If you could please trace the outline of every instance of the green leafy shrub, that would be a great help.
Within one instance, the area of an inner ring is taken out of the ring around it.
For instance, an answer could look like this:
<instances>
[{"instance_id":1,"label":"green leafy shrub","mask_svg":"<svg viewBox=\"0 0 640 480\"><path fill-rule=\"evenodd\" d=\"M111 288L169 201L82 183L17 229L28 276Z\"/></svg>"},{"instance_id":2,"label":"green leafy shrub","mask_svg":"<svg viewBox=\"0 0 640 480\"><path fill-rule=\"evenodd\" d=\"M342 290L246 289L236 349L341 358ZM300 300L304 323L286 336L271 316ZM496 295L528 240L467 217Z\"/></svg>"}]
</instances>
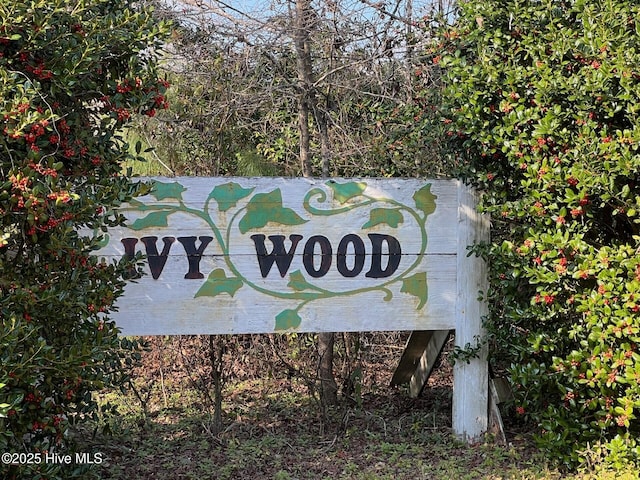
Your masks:
<instances>
[{"instance_id":1,"label":"green leafy shrub","mask_svg":"<svg viewBox=\"0 0 640 480\"><path fill-rule=\"evenodd\" d=\"M566 466L575 467L579 461L578 451L599 442L612 453L612 462L639 462L640 450L635 440L640 430L640 255L639 219L640 203L640 5L626 1L551 0L535 1L461 1L456 23L442 31L431 53L434 62L441 66L443 83L443 126L462 175L485 191L483 208L493 216L492 244L481 249L491 263L491 290L486 294L491 310L487 324L494 347L494 365L508 368L516 395L513 413L538 425L538 443Z\"/></svg>"},{"instance_id":2,"label":"green leafy shrub","mask_svg":"<svg viewBox=\"0 0 640 480\"><path fill-rule=\"evenodd\" d=\"M118 134L136 112L153 116L155 109L166 107L164 93L166 86L155 74L155 60L165 26L155 24L149 13L131 0L19 0L0 3L0 384L0 452L40 454L74 452L70 425L97 411L92 392L122 380L121 362L131 362L136 342L118 339L116 326L108 317L116 298L123 292L125 264L105 264L89 254L99 243L101 231L122 221L116 207L139 190L121 171L120 163L128 158L128 149ZM70 478L82 475L87 468L74 462L67 466L41 460L22 465L0 464L1 478Z\"/></svg>"}]
</instances>

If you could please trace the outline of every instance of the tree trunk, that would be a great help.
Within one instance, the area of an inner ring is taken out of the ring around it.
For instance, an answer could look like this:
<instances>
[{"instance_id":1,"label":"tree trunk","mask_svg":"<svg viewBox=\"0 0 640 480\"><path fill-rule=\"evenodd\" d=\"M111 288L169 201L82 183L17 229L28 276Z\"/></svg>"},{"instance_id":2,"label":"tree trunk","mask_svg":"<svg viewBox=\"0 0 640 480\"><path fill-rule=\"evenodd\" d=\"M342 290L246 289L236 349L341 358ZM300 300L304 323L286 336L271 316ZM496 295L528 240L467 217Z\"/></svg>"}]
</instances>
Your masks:
<instances>
[{"instance_id":1,"label":"tree trunk","mask_svg":"<svg viewBox=\"0 0 640 480\"><path fill-rule=\"evenodd\" d=\"M319 108L316 101L314 103L314 119L316 123L318 132L320 139L320 150L322 169L322 178L329 178L329 171L331 160L331 149L328 131L328 122L326 113Z\"/></svg>"},{"instance_id":2,"label":"tree trunk","mask_svg":"<svg viewBox=\"0 0 640 480\"><path fill-rule=\"evenodd\" d=\"M311 49L309 41L310 30L311 10L310 0L296 0L294 43L296 52L296 62L298 81L298 120L300 139L300 145L299 149L302 175L308 177L312 176L310 152L310 137L309 120L313 93L312 88L313 84L312 79Z\"/></svg>"},{"instance_id":3,"label":"tree trunk","mask_svg":"<svg viewBox=\"0 0 640 480\"><path fill-rule=\"evenodd\" d=\"M311 177L312 175L311 162L309 152L310 146L309 115L308 104L301 99L300 101L298 115L300 142L300 158L302 173L304 177Z\"/></svg>"},{"instance_id":4,"label":"tree trunk","mask_svg":"<svg viewBox=\"0 0 640 480\"><path fill-rule=\"evenodd\" d=\"M208 335L209 347L209 358L214 390L214 415L212 423L212 433L217 436L222 430L223 424L222 417L223 385L224 381L223 374L224 374L223 367L224 341L222 337L212 335Z\"/></svg>"},{"instance_id":5,"label":"tree trunk","mask_svg":"<svg viewBox=\"0 0 640 480\"><path fill-rule=\"evenodd\" d=\"M310 131L309 124L311 112L316 112L317 108L313 82L310 36L312 27L313 12L310 0L296 0L294 43L296 52L296 61L298 81L298 116L300 140L300 159L303 177L308 177L312 176L310 148ZM320 398L323 406L330 405L337 403L337 384L333 373L334 333L319 333L318 338L318 350L319 354L318 371L318 376L320 383ZM328 154L328 138L325 130L320 129L323 156ZM328 163L325 171L328 171Z\"/></svg>"},{"instance_id":6,"label":"tree trunk","mask_svg":"<svg viewBox=\"0 0 640 480\"><path fill-rule=\"evenodd\" d=\"M318 372L320 383L320 392L321 404L324 406L337 404L337 384L333 373L334 355L334 348L335 334L328 332L322 332L318 334L318 351L319 355Z\"/></svg>"}]
</instances>

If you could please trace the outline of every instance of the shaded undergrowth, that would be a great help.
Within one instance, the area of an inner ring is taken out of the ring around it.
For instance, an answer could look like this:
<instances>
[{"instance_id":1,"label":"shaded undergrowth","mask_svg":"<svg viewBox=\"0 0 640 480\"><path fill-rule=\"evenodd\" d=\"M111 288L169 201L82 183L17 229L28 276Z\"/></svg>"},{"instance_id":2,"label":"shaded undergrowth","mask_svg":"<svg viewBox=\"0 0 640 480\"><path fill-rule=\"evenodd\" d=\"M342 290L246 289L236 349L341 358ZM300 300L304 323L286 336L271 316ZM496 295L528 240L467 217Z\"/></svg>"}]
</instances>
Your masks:
<instances>
[{"instance_id":1,"label":"shaded undergrowth","mask_svg":"<svg viewBox=\"0 0 640 480\"><path fill-rule=\"evenodd\" d=\"M371 343L372 351L360 357L362 383L354 390L343 386L340 404L325 409L321 407L307 379L274 368L270 370L255 357L253 364L261 364L266 375L261 377L254 372L236 370L230 375L224 389L223 430L215 432L212 410L193 380L195 365L189 363L190 372L184 372L173 349L165 350L159 342L143 360L142 368L134 371L133 388L124 393L118 391L104 392L99 400L103 406L112 405L118 415L102 415L97 422L86 424L77 434L88 449L101 452L105 460L97 469L97 477L105 480L166 479L251 479L255 480L320 479L489 479L636 479L636 472L603 472L598 463L598 452L590 452L590 471L570 475L557 469L534 448L527 427L507 423L507 446L498 445L489 437L474 445L461 444L451 433L451 367L445 358L434 372L420 398L412 399L405 390L386 386L393 372L397 351L378 356L372 353L381 349L381 344ZM243 358L242 349L235 346L235 358Z\"/></svg>"},{"instance_id":2,"label":"shaded undergrowth","mask_svg":"<svg viewBox=\"0 0 640 480\"><path fill-rule=\"evenodd\" d=\"M159 479L192 478L239 479L308 479L331 478L358 479L439 478L554 478L547 469L536 468L529 477L522 477L523 467L534 460L522 450L526 446L503 448L488 442L470 446L456 441L450 434L450 396L447 388L436 388L423 398L411 400L402 392L391 391L365 395L361 406L344 404L331 408L326 416L321 416L315 403L303 389L284 385L280 382L251 381L230 386L224 416L226 428L214 436L209 428L210 414L199 410L196 403L189 405L189 396L170 398L168 406L150 410L146 416L131 397L109 395L109 400L117 402L122 415L104 420L112 435L97 434L90 441L101 446L107 461L102 465L101 478L110 479L155 478Z\"/></svg>"}]
</instances>

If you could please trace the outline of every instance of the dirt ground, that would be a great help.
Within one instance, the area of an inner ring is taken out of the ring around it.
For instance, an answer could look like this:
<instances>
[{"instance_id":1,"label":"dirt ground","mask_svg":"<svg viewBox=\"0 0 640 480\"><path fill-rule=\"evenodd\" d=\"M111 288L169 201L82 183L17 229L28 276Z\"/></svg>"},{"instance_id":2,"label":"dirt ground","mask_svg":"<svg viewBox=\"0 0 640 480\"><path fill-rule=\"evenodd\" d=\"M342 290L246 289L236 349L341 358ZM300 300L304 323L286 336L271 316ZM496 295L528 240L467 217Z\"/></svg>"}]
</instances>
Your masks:
<instances>
[{"instance_id":1,"label":"dirt ground","mask_svg":"<svg viewBox=\"0 0 640 480\"><path fill-rule=\"evenodd\" d=\"M340 391L338 405L326 407L319 402L313 375L314 345L312 337L298 336L293 338L254 336L219 339L227 363L221 429L216 431L211 394L211 343L201 338L152 338L150 351L143 355L143 364L133 372L133 389L126 394L111 391L101 399L116 406L121 415L103 418L98 426L107 428L111 434L85 435L85 440L101 451L108 460L100 467L100 478L109 479L239 479L320 479L509 478L561 478L536 457L528 434L520 426L508 424L509 446L498 446L489 438L474 445L460 443L451 434L452 367L445 352L419 398L410 398L405 388L390 388L389 383L408 334L361 334L357 336L339 338L336 347L336 375Z\"/></svg>"}]
</instances>

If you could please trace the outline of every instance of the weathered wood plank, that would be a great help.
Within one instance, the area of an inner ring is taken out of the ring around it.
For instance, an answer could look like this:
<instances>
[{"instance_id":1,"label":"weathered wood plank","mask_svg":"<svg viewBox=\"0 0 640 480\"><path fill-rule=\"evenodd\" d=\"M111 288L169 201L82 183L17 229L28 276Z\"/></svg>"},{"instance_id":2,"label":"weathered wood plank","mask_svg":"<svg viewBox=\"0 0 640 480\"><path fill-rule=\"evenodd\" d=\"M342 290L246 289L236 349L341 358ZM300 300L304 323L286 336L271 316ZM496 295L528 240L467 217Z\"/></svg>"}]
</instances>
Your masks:
<instances>
[{"instance_id":1,"label":"weathered wood plank","mask_svg":"<svg viewBox=\"0 0 640 480\"><path fill-rule=\"evenodd\" d=\"M419 395L428 379L443 348L450 334L450 330L430 330L428 331L413 331L408 339L404 350L398 365L395 370L390 383L391 386L397 386L405 384L409 384L410 388L410 396L415 398Z\"/></svg>"},{"instance_id":2,"label":"weathered wood plank","mask_svg":"<svg viewBox=\"0 0 640 480\"><path fill-rule=\"evenodd\" d=\"M492 395L494 395L497 405L508 401L513 398L513 394L511 388L507 379L502 377L496 377L491 379L490 387Z\"/></svg>"},{"instance_id":3,"label":"weathered wood plank","mask_svg":"<svg viewBox=\"0 0 640 480\"><path fill-rule=\"evenodd\" d=\"M120 310L115 318L126 335L176 334L261 333L273 330L276 316L285 308L295 308L299 300L294 299L258 300L251 288L244 286L235 291L233 297L228 292L212 297L194 297L206 280L184 280L188 267L184 258L170 258L157 282L147 275L127 286L127 293L117 302ZM352 331L417 330L427 323L435 329L454 329L455 285L455 256L437 256L428 260L423 268L430 282L427 304L416 312L419 299L401 291L401 285L387 287L394 296L385 302L385 293L378 291L360 294L361 298L354 304L350 298L340 296L319 301L300 311L303 319L298 331ZM258 287L286 293L290 290L287 285L291 278L278 276L269 280L260 279L255 282ZM324 282L316 282L320 287L330 287L336 291L346 291L350 281L333 274ZM211 272L224 266L223 260L204 258L201 270L206 278ZM374 279L367 279L365 287L375 284Z\"/></svg>"},{"instance_id":4,"label":"weathered wood plank","mask_svg":"<svg viewBox=\"0 0 640 480\"><path fill-rule=\"evenodd\" d=\"M119 311L112 316L126 335L175 334L260 333L279 331L346 331L452 329L456 294L456 246L457 182L448 180L340 179L330 181L303 179L185 177L172 179L157 178L155 192L136 201L123 210L129 220L128 227L110 230L107 244L98 254L110 262L139 253L146 254L145 276L126 286L126 294L118 302Z\"/></svg>"},{"instance_id":5,"label":"weathered wood plank","mask_svg":"<svg viewBox=\"0 0 640 480\"><path fill-rule=\"evenodd\" d=\"M398 386L409 383L430 340L433 335L433 330L427 331L413 331L410 335L407 341L401 357L392 377L390 384L392 386Z\"/></svg>"},{"instance_id":6,"label":"weathered wood plank","mask_svg":"<svg viewBox=\"0 0 640 480\"><path fill-rule=\"evenodd\" d=\"M138 198L141 203L167 209L156 212L136 209L134 205L125 212L131 223L149 217L151 213L171 212L182 205L186 207L167 215L165 227L146 228L138 230L112 229L110 235L115 238L169 235L211 236L213 232L206 213L210 214L220 230L229 233L230 252L236 254L255 254L254 244L250 237L251 233L260 233L266 236L282 234L284 230L301 235L306 239L319 233L326 236L335 246L346 233L362 232L366 241L368 233L393 233L402 243L404 254L419 254L421 242L417 221L403 205L415 207L413 195L420 187L430 184L437 208L428 217L427 225L428 231L427 254L456 254L456 221L457 211L456 180L411 180L387 179L336 180L332 183L338 185L358 183L367 185L362 193L367 196L365 201L358 201L362 196L355 196L341 203L345 196L332 195L332 188L326 186L328 182L314 179L249 178L227 177L190 177L168 178L159 177L154 179L164 185L177 185L187 189L179 193L180 198L162 197L161 201L150 195ZM279 190L281 201L275 203L273 198L263 195L258 201L265 211L287 209L296 213L303 222L290 227L270 221L254 231L243 234L237 228L246 212L245 204L251 195L272 193ZM230 200L222 205L214 199L205 202L216 186L233 184L252 193L238 200L235 206L229 207ZM394 229L380 223L365 229L361 227L370 221L372 210L398 210L402 216L391 219L399 222ZM119 241L110 242L103 252L121 256L125 250ZM221 254L219 242L213 241L207 248L207 252ZM175 242L170 251L170 255L182 255L182 246ZM308 200L308 209L304 208L304 199ZM327 212L351 209L342 213ZM139 243L136 250L143 250Z\"/></svg>"},{"instance_id":7,"label":"weathered wood plank","mask_svg":"<svg viewBox=\"0 0 640 480\"><path fill-rule=\"evenodd\" d=\"M438 358L444 347L450 335L450 330L440 330L434 331L423 353L420 358L418 365L410 380L409 389L410 393L410 397L415 398L419 396L434 368Z\"/></svg>"},{"instance_id":8,"label":"weathered wood plank","mask_svg":"<svg viewBox=\"0 0 640 480\"><path fill-rule=\"evenodd\" d=\"M502 445L506 445L507 443L506 435L499 405L502 402L499 382L495 382L496 379L489 378L489 391L490 389L489 402L488 432L494 436L495 442Z\"/></svg>"},{"instance_id":9,"label":"weathered wood plank","mask_svg":"<svg viewBox=\"0 0 640 480\"><path fill-rule=\"evenodd\" d=\"M487 292L487 265L482 259L474 255L468 256L468 246L481 242L486 242L489 238L489 218L476 211L477 198L475 193L460 183L459 190L458 228L457 283L457 296L455 338L455 345L461 349L478 347L477 356L467 362L460 360L454 364L453 415L453 431L464 440L472 442L478 440L487 431L488 419L488 382L489 378L486 345L479 344L484 339L483 318L487 313L487 304L479 299L479 292Z\"/></svg>"}]
</instances>

